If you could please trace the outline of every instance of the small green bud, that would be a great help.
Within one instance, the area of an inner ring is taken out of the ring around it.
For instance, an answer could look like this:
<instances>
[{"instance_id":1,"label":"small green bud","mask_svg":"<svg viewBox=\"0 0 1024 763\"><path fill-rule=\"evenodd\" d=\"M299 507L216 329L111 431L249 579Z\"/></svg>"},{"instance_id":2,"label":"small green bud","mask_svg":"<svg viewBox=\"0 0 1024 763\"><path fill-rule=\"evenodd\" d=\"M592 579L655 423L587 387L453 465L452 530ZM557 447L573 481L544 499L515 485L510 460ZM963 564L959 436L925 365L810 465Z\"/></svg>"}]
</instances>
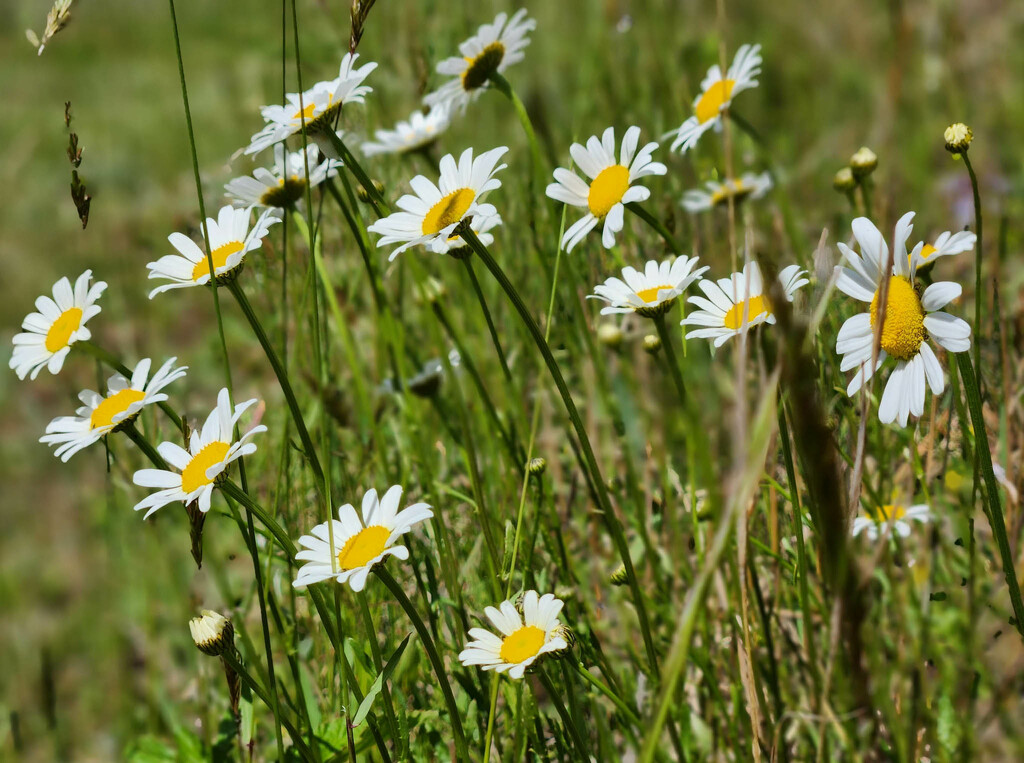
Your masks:
<instances>
[{"instance_id":1,"label":"small green bud","mask_svg":"<svg viewBox=\"0 0 1024 763\"><path fill-rule=\"evenodd\" d=\"M861 147L857 152L852 155L849 162L849 166L854 177L859 180L868 176L875 170L878 164L878 157L872 150L867 147Z\"/></svg>"},{"instance_id":2,"label":"small green bud","mask_svg":"<svg viewBox=\"0 0 1024 763\"><path fill-rule=\"evenodd\" d=\"M838 191L845 193L851 193L856 187L857 181L850 167L845 167L837 171L833 179L833 187Z\"/></svg>"},{"instance_id":3,"label":"small green bud","mask_svg":"<svg viewBox=\"0 0 1024 763\"><path fill-rule=\"evenodd\" d=\"M661 340L656 334L647 334L643 340L643 347L645 351L652 355L657 353L661 348Z\"/></svg>"},{"instance_id":4,"label":"small green bud","mask_svg":"<svg viewBox=\"0 0 1024 763\"><path fill-rule=\"evenodd\" d=\"M950 125L944 132L945 149L953 154L961 154L966 153L973 139L972 129L963 123L959 122Z\"/></svg>"},{"instance_id":5,"label":"small green bud","mask_svg":"<svg viewBox=\"0 0 1024 763\"><path fill-rule=\"evenodd\" d=\"M542 457L537 457L530 460L527 465L527 469L530 475L539 476L545 472L547 464L545 459Z\"/></svg>"},{"instance_id":6,"label":"small green bud","mask_svg":"<svg viewBox=\"0 0 1024 763\"><path fill-rule=\"evenodd\" d=\"M609 578L610 583L615 586L625 586L628 582L628 576L624 564L620 564L611 574Z\"/></svg>"}]
</instances>

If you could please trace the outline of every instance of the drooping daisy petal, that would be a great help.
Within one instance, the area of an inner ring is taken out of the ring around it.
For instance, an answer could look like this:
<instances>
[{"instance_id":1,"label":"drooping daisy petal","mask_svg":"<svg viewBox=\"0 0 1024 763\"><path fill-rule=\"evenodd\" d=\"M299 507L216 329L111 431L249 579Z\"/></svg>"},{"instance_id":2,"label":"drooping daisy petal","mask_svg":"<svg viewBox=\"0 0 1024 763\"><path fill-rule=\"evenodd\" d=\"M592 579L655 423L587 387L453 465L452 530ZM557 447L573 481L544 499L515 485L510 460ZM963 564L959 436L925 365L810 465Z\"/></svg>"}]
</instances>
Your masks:
<instances>
[{"instance_id":1,"label":"drooping daisy petal","mask_svg":"<svg viewBox=\"0 0 1024 763\"><path fill-rule=\"evenodd\" d=\"M602 243L607 249L615 245L615 235L623 228L624 204L646 200L650 190L633 184L643 177L666 174L667 169L664 164L652 161L651 157L658 144L652 141L636 152L635 148L639 140L640 128L632 125L625 133L619 158L616 160L614 128L608 127L600 138L593 136L585 144L572 144L570 154L578 168L592 180L588 183L569 169L557 168L553 174L556 182L548 185L546 196L570 205L587 209L587 214L568 229L563 236L561 245L568 253L591 230L603 221Z\"/></svg>"},{"instance_id":2,"label":"drooping daisy petal","mask_svg":"<svg viewBox=\"0 0 1024 763\"><path fill-rule=\"evenodd\" d=\"M232 428L240 413L255 403L255 398L232 408L228 390L224 387L219 393L217 406L208 416L201 430L193 429L187 452L173 443L166 442L158 446L158 452L176 471L157 469L138 470L133 477L134 483L141 486L163 488L138 502L133 509L137 511L146 509L146 519L157 510L170 503L177 502L188 504L198 500L198 508L204 513L209 511L213 489L219 478L232 462L255 451L256 447L250 440L255 435L266 431L266 427L261 425L250 428L237 441L233 441Z\"/></svg>"},{"instance_id":3,"label":"drooping daisy petal","mask_svg":"<svg viewBox=\"0 0 1024 763\"><path fill-rule=\"evenodd\" d=\"M686 192L682 199L682 206L688 211L693 213L706 211L716 207L725 207L731 197L735 203L748 199L757 199L763 197L772 187L771 176L767 171L760 174L746 173L738 179L728 179L721 181L708 181L705 185L705 189L693 189Z\"/></svg>"},{"instance_id":4,"label":"drooping daisy petal","mask_svg":"<svg viewBox=\"0 0 1024 763\"><path fill-rule=\"evenodd\" d=\"M424 503L416 503L398 512L403 489L400 485L390 487L381 499L373 488L369 490L363 496L359 517L351 503L338 508L338 519L314 527L311 535L304 535L298 540L302 549L296 555L297 560L307 562L299 570L293 586L298 588L334 578L338 583L348 583L355 592L363 590L369 572L389 556L407 560L409 553L406 547L394 543L416 525L433 517L431 507Z\"/></svg>"},{"instance_id":5,"label":"drooping daisy petal","mask_svg":"<svg viewBox=\"0 0 1024 763\"><path fill-rule=\"evenodd\" d=\"M35 303L38 312L29 313L22 323L23 332L13 336L14 349L8 366L15 371L21 380L28 376L33 380L45 366L52 374L58 374L74 342L91 339L91 333L85 324L102 310L96 302L108 285L101 281L90 284L93 271L87 270L78 277L73 288L66 277L60 279L52 289L53 298L42 296L38 297Z\"/></svg>"},{"instance_id":6,"label":"drooping daisy petal","mask_svg":"<svg viewBox=\"0 0 1024 763\"><path fill-rule=\"evenodd\" d=\"M308 165L310 187L315 187L328 178L335 176L342 163L337 160L328 159L319 163L317 145L308 146L306 152L299 151L286 153L283 143L274 146L274 165L270 169L259 167L249 176L235 178L225 185L226 194L236 207L264 207L278 210L302 203L307 184L306 169Z\"/></svg>"},{"instance_id":7,"label":"drooping daisy petal","mask_svg":"<svg viewBox=\"0 0 1024 763\"><path fill-rule=\"evenodd\" d=\"M443 103L433 106L426 115L420 110L414 111L408 120L398 122L392 130L375 130L375 141L362 144L362 151L367 156L389 153L402 154L421 148L431 143L447 130L451 122L451 115L449 105Z\"/></svg>"},{"instance_id":8,"label":"drooping daisy petal","mask_svg":"<svg viewBox=\"0 0 1024 763\"><path fill-rule=\"evenodd\" d=\"M908 537L912 530L910 522L928 523L933 518L930 509L926 504L913 505L909 507L897 504L891 504L876 508L854 519L852 531L853 536L857 536L863 533L872 541L876 541L881 537L885 537L891 530L901 537Z\"/></svg>"},{"instance_id":9,"label":"drooping daisy petal","mask_svg":"<svg viewBox=\"0 0 1024 763\"><path fill-rule=\"evenodd\" d=\"M611 277L595 287L594 294L587 296L605 301L609 304L601 309L601 314L607 314L635 312L646 317L653 317L667 311L681 294L709 268L705 267L693 271L700 258L684 256L660 262L653 260L647 262L642 272L628 266L622 270L622 279Z\"/></svg>"}]
</instances>

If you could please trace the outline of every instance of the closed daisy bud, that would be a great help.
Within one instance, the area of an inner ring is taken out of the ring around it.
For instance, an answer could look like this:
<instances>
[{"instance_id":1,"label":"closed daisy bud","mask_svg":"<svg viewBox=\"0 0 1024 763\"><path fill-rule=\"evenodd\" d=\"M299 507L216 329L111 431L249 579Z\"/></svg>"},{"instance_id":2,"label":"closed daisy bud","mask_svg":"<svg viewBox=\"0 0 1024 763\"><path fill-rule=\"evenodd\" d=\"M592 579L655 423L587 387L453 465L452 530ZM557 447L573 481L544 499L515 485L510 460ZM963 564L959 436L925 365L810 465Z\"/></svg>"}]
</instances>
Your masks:
<instances>
[{"instance_id":1,"label":"closed daisy bud","mask_svg":"<svg viewBox=\"0 0 1024 763\"><path fill-rule=\"evenodd\" d=\"M838 191L845 193L850 193L856 188L857 182L850 167L844 167L837 172L833 179L833 187Z\"/></svg>"},{"instance_id":2,"label":"closed daisy bud","mask_svg":"<svg viewBox=\"0 0 1024 763\"><path fill-rule=\"evenodd\" d=\"M964 123L959 122L950 125L944 132L945 149L951 153L956 154L966 153L973 139L973 134L971 129Z\"/></svg>"},{"instance_id":3,"label":"closed daisy bud","mask_svg":"<svg viewBox=\"0 0 1024 763\"><path fill-rule=\"evenodd\" d=\"M421 297L424 302L431 304L435 303L447 296L447 289L443 283L433 277L429 277L424 284Z\"/></svg>"},{"instance_id":4,"label":"closed daisy bud","mask_svg":"<svg viewBox=\"0 0 1024 763\"><path fill-rule=\"evenodd\" d=\"M189 625L193 639L197 647L207 655L218 656L233 649L234 632L231 621L215 611L209 610L203 610L201 616L190 620Z\"/></svg>"},{"instance_id":5,"label":"closed daisy bud","mask_svg":"<svg viewBox=\"0 0 1024 763\"><path fill-rule=\"evenodd\" d=\"M598 328L597 335L600 342L604 345L613 349L618 348L622 344L624 336L622 331L615 323L603 323Z\"/></svg>"},{"instance_id":6,"label":"closed daisy bud","mask_svg":"<svg viewBox=\"0 0 1024 763\"><path fill-rule=\"evenodd\" d=\"M619 586L625 586L628 582L628 577L625 569L624 564L620 564L609 576L609 580L612 585Z\"/></svg>"},{"instance_id":7,"label":"closed daisy bud","mask_svg":"<svg viewBox=\"0 0 1024 763\"><path fill-rule=\"evenodd\" d=\"M547 463L545 458L538 457L530 460L527 466L529 474L536 476L540 476L545 472Z\"/></svg>"},{"instance_id":8,"label":"closed daisy bud","mask_svg":"<svg viewBox=\"0 0 1024 763\"><path fill-rule=\"evenodd\" d=\"M571 628L565 624L561 624L554 630L554 635L561 638L567 645L563 648L554 650L548 653L554 659L564 659L569 657L577 642L577 638Z\"/></svg>"},{"instance_id":9,"label":"closed daisy bud","mask_svg":"<svg viewBox=\"0 0 1024 763\"><path fill-rule=\"evenodd\" d=\"M357 198L364 204L370 204L372 200L366 189L361 184L357 186L356 191ZM383 183L377 180L371 180L373 185L378 194L382 196L385 190Z\"/></svg>"},{"instance_id":10,"label":"closed daisy bud","mask_svg":"<svg viewBox=\"0 0 1024 763\"><path fill-rule=\"evenodd\" d=\"M853 175L858 179L866 177L872 173L876 168L878 163L878 157L872 150L867 147L861 147L858 151L851 156L849 165Z\"/></svg>"},{"instance_id":11,"label":"closed daisy bud","mask_svg":"<svg viewBox=\"0 0 1024 763\"><path fill-rule=\"evenodd\" d=\"M652 355L657 353L661 347L661 339L655 334L647 334L643 340L643 347L645 351Z\"/></svg>"}]
</instances>

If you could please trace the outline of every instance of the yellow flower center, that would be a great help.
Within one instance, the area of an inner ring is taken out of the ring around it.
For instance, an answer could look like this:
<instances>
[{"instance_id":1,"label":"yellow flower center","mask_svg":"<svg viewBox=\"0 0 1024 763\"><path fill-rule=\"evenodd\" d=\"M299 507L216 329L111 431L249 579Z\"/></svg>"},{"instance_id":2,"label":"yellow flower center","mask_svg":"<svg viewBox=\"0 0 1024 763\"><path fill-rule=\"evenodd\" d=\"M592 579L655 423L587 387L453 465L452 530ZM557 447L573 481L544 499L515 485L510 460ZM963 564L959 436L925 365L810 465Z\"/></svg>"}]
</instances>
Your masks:
<instances>
[{"instance_id":1,"label":"yellow flower center","mask_svg":"<svg viewBox=\"0 0 1024 763\"><path fill-rule=\"evenodd\" d=\"M230 447L229 443L218 441L214 441L201 449L199 453L195 455L182 472L182 490L187 494L213 482L206 477L206 471L213 466L221 462L225 458Z\"/></svg>"},{"instance_id":2,"label":"yellow flower center","mask_svg":"<svg viewBox=\"0 0 1024 763\"><path fill-rule=\"evenodd\" d=\"M717 116L720 112L724 103L730 99L735 84L735 80L725 79L716 82L703 93L696 106L696 115L699 123L703 124Z\"/></svg>"},{"instance_id":3,"label":"yellow flower center","mask_svg":"<svg viewBox=\"0 0 1024 763\"><path fill-rule=\"evenodd\" d=\"M367 527L348 539L337 555L338 566L342 570L350 570L364 566L383 552L391 533L389 529L383 526L376 525Z\"/></svg>"},{"instance_id":4,"label":"yellow flower center","mask_svg":"<svg viewBox=\"0 0 1024 763\"><path fill-rule=\"evenodd\" d=\"M763 314L771 315L771 307L765 295L753 296L748 300L744 300L733 305L726 314L723 321L725 327L734 330L740 329L744 324L749 325L754 319ZM746 320L744 323L744 313L746 313Z\"/></svg>"},{"instance_id":5,"label":"yellow flower center","mask_svg":"<svg viewBox=\"0 0 1024 763\"><path fill-rule=\"evenodd\" d=\"M901 505L885 505L868 511L870 517L876 522L880 524L893 520L903 519L906 515L905 507Z\"/></svg>"},{"instance_id":6,"label":"yellow flower center","mask_svg":"<svg viewBox=\"0 0 1024 763\"><path fill-rule=\"evenodd\" d=\"M286 179L282 178L278 179L277 187L270 187L260 196L260 203L265 206L285 208L289 207L304 195L306 184L305 178L294 175Z\"/></svg>"},{"instance_id":7,"label":"yellow flower center","mask_svg":"<svg viewBox=\"0 0 1024 763\"><path fill-rule=\"evenodd\" d=\"M729 197L732 197L738 202L753 191L753 187L745 185L741 178L733 181L727 181L712 193L711 200L712 207L722 204L727 201Z\"/></svg>"},{"instance_id":8,"label":"yellow flower center","mask_svg":"<svg viewBox=\"0 0 1024 763\"><path fill-rule=\"evenodd\" d=\"M933 254L937 251L936 247L930 244L926 243L923 247L920 253L921 260L926 260Z\"/></svg>"},{"instance_id":9,"label":"yellow flower center","mask_svg":"<svg viewBox=\"0 0 1024 763\"><path fill-rule=\"evenodd\" d=\"M659 285L656 286L640 290L636 292L637 296L641 298L646 303L651 303L656 301L660 290L675 288L669 285Z\"/></svg>"},{"instance_id":10,"label":"yellow flower center","mask_svg":"<svg viewBox=\"0 0 1024 763\"><path fill-rule=\"evenodd\" d=\"M227 258L231 255L242 250L244 245L241 241L232 241L218 247L211 252L211 256L214 266L214 272L219 269L225 266ZM204 257L201 261L195 264L192 273L192 277L194 281L198 281L202 276L211 274L210 273L208 260Z\"/></svg>"},{"instance_id":11,"label":"yellow flower center","mask_svg":"<svg viewBox=\"0 0 1024 763\"><path fill-rule=\"evenodd\" d=\"M133 404L144 399L145 395L143 391L128 388L120 391L104 399L93 411L90 418L90 429L112 426L115 415L123 413Z\"/></svg>"},{"instance_id":12,"label":"yellow flower center","mask_svg":"<svg viewBox=\"0 0 1024 763\"><path fill-rule=\"evenodd\" d=\"M60 315L53 323L47 333L45 340L45 347L50 353L55 353L67 346L71 335L80 327L83 312L81 308L71 307Z\"/></svg>"},{"instance_id":13,"label":"yellow flower center","mask_svg":"<svg viewBox=\"0 0 1024 763\"><path fill-rule=\"evenodd\" d=\"M499 655L503 662L511 664L517 664L537 655L545 641L545 632L536 626L529 625L521 627L503 639Z\"/></svg>"},{"instance_id":14,"label":"yellow flower center","mask_svg":"<svg viewBox=\"0 0 1024 763\"><path fill-rule=\"evenodd\" d=\"M434 204L425 216L422 225L422 231L424 235L435 235L445 228L460 221L469 208L475 198L476 194L474 190L469 188L462 188L450 193Z\"/></svg>"},{"instance_id":15,"label":"yellow flower center","mask_svg":"<svg viewBox=\"0 0 1024 763\"><path fill-rule=\"evenodd\" d=\"M615 204L619 203L629 187L629 169L617 164L603 169L591 183L588 196L588 205L591 212L595 217L602 218L610 211Z\"/></svg>"},{"instance_id":16,"label":"yellow flower center","mask_svg":"<svg viewBox=\"0 0 1024 763\"><path fill-rule=\"evenodd\" d=\"M463 89L468 92L478 88L487 83L491 74L497 70L505 54L504 44L500 41L495 41L486 46L474 59L466 58L468 65L462 76Z\"/></svg>"},{"instance_id":17,"label":"yellow flower center","mask_svg":"<svg viewBox=\"0 0 1024 763\"><path fill-rule=\"evenodd\" d=\"M316 110L316 106L315 102L310 102L304 106L304 108L295 113L292 118L294 120L303 120L308 121L313 119Z\"/></svg>"},{"instance_id":18,"label":"yellow flower center","mask_svg":"<svg viewBox=\"0 0 1024 763\"><path fill-rule=\"evenodd\" d=\"M900 276L892 276L889 283L886 314L882 331L881 348L891 356L903 360L908 360L916 356L925 337L924 321L925 313L918 295L914 287L907 278ZM879 292L876 292L870 306L870 321L872 328L876 326Z\"/></svg>"}]
</instances>

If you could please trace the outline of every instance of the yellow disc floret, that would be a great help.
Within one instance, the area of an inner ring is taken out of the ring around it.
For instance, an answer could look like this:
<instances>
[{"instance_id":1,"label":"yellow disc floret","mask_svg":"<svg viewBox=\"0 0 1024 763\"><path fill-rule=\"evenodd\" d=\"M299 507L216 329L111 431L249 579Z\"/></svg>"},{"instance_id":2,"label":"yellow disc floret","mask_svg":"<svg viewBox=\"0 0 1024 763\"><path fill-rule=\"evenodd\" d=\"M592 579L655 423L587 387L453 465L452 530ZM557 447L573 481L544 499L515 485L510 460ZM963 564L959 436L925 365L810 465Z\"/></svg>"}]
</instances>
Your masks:
<instances>
[{"instance_id":1,"label":"yellow disc floret","mask_svg":"<svg viewBox=\"0 0 1024 763\"><path fill-rule=\"evenodd\" d=\"M90 418L90 425L91 429L112 426L114 417L127 411L131 405L144 399L145 395L144 391L128 388L120 391L104 399L93 411Z\"/></svg>"},{"instance_id":2,"label":"yellow disc floret","mask_svg":"<svg viewBox=\"0 0 1024 763\"><path fill-rule=\"evenodd\" d=\"M536 656L545 643L545 632L536 626L529 625L521 627L503 639L499 657L505 662L511 664L517 664Z\"/></svg>"},{"instance_id":3,"label":"yellow disc floret","mask_svg":"<svg viewBox=\"0 0 1024 763\"><path fill-rule=\"evenodd\" d=\"M226 261L229 256L242 250L245 245L239 241L233 241L224 244L214 249L211 253L215 272L226 265ZM194 265L192 273L192 279L197 282L202 276L210 274L208 258L204 258Z\"/></svg>"},{"instance_id":4,"label":"yellow disc floret","mask_svg":"<svg viewBox=\"0 0 1024 763\"><path fill-rule=\"evenodd\" d=\"M427 235L435 235L445 228L459 222L468 210L476 195L475 191L470 188L462 188L450 193L434 204L424 217L422 224L422 234Z\"/></svg>"},{"instance_id":5,"label":"yellow disc floret","mask_svg":"<svg viewBox=\"0 0 1024 763\"><path fill-rule=\"evenodd\" d=\"M206 475L208 469L223 461L230 447L228 443L221 441L214 441L201 449L199 453L195 455L182 472L182 491L188 494L212 482Z\"/></svg>"},{"instance_id":6,"label":"yellow disc floret","mask_svg":"<svg viewBox=\"0 0 1024 763\"><path fill-rule=\"evenodd\" d=\"M759 295L733 305L725 315L723 321L724 326L732 330L739 330L744 324L749 325L759 316L763 314L771 314L770 304L765 296Z\"/></svg>"},{"instance_id":7,"label":"yellow disc floret","mask_svg":"<svg viewBox=\"0 0 1024 763\"><path fill-rule=\"evenodd\" d=\"M364 566L383 552L391 533L389 529L383 526L374 525L365 528L347 540L337 555L338 567L342 570L349 570Z\"/></svg>"},{"instance_id":8,"label":"yellow disc floret","mask_svg":"<svg viewBox=\"0 0 1024 763\"><path fill-rule=\"evenodd\" d=\"M71 335L80 328L83 312L81 308L71 307L60 315L53 323L47 333L44 344L48 352L55 353L67 346Z\"/></svg>"},{"instance_id":9,"label":"yellow disc floret","mask_svg":"<svg viewBox=\"0 0 1024 763\"><path fill-rule=\"evenodd\" d=\"M697 104L695 109L698 122L702 124L718 116L723 106L731 97L735 81L730 79L722 79L710 86L702 95Z\"/></svg>"},{"instance_id":10,"label":"yellow disc floret","mask_svg":"<svg viewBox=\"0 0 1024 763\"><path fill-rule=\"evenodd\" d=\"M611 210L614 205L620 202L629 187L629 170L621 165L613 165L602 170L591 183L588 196L588 206L591 212L595 217L602 218Z\"/></svg>"},{"instance_id":11,"label":"yellow disc floret","mask_svg":"<svg viewBox=\"0 0 1024 763\"><path fill-rule=\"evenodd\" d=\"M916 356L926 335L923 322L925 314L919 295L909 280L902 276L894 276L890 278L887 300L887 306L881 338L881 348L889 355L901 360L908 360ZM870 306L870 320L872 328L875 328L878 315L879 292L876 292Z\"/></svg>"}]
</instances>

